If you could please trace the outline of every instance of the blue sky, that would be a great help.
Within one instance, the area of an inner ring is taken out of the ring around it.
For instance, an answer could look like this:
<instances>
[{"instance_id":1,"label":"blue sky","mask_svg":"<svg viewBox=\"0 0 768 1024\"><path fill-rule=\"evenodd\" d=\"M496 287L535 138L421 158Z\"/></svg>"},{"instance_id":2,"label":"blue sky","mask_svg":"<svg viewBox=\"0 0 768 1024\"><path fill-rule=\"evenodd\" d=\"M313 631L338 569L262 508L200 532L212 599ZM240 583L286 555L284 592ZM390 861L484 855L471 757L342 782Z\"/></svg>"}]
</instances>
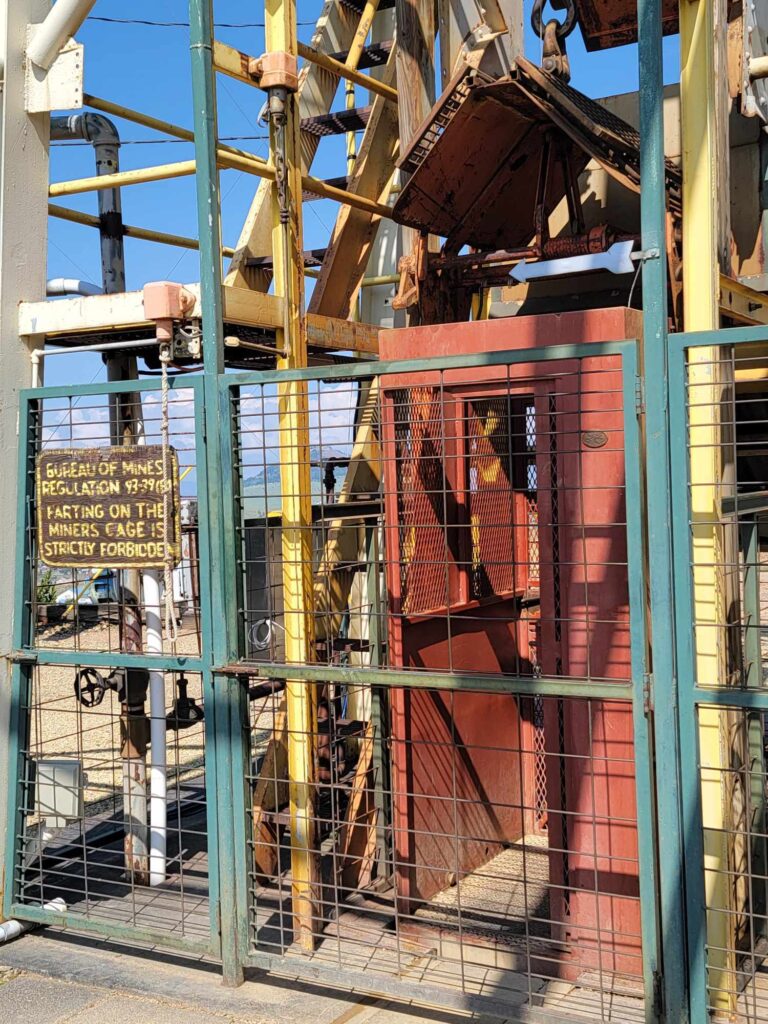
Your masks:
<instances>
[{"instance_id":1,"label":"blue sky","mask_svg":"<svg viewBox=\"0 0 768 1024\"><path fill-rule=\"evenodd\" d=\"M85 44L85 91L192 128L188 29L105 23L98 18L126 18L187 22L188 10L186 0L134 0L130 5L118 0L98 0L77 38ZM188 235L197 235L194 181L192 177L123 188L123 215L127 223ZM637 89L637 53L635 45L587 55L577 28L568 41L573 85L594 98ZM231 143L267 156L266 129L256 121L264 94L231 79L217 76L219 136L258 136ZM50 218L48 276L80 277L100 283L98 239L95 230ZM139 288L148 280L171 279L190 282L200 278L197 253L127 238L125 242L128 289ZM121 168L128 169L192 158L193 146L182 142L157 142L164 136L116 118L122 139ZM234 246L258 180L244 173L227 169L221 173L223 243ZM51 147L51 180L56 181L94 174L93 153L89 145L58 144ZM305 248L324 246L335 219L336 204L324 201L305 204ZM263 3L238 0L215 0L216 22L263 23ZM328 178L344 172L344 138L322 139L312 173ZM51 360L46 382L57 383L75 377L88 380L100 367L96 358ZM256 56L265 49L263 27L229 29L220 27L216 37ZM308 42L322 0L298 0L299 37ZM678 80L678 41L675 37L665 40L665 81ZM62 204L95 213L97 202L95 193L63 200ZM540 44L527 23L532 0L526 0L526 54L536 61ZM344 106L341 92L334 106Z\"/></svg>"}]
</instances>

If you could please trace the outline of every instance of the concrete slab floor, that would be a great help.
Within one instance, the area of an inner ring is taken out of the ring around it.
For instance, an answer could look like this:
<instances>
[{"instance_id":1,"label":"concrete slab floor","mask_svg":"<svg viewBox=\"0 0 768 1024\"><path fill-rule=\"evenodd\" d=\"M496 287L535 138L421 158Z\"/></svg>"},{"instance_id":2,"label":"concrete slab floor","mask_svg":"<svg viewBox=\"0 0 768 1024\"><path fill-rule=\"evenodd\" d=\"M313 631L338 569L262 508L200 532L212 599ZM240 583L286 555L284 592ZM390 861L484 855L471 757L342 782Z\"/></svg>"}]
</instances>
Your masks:
<instances>
[{"instance_id":1,"label":"concrete slab floor","mask_svg":"<svg viewBox=\"0 0 768 1024\"><path fill-rule=\"evenodd\" d=\"M0 948L0 1021L16 1024L26 1020L38 1024L431 1024L461 1024L469 1015L387 1002L355 993L341 995L308 981L268 978L255 972L239 989L222 987L218 966L205 961L166 956L150 949L118 949L105 943L55 932L36 932Z\"/></svg>"}]
</instances>

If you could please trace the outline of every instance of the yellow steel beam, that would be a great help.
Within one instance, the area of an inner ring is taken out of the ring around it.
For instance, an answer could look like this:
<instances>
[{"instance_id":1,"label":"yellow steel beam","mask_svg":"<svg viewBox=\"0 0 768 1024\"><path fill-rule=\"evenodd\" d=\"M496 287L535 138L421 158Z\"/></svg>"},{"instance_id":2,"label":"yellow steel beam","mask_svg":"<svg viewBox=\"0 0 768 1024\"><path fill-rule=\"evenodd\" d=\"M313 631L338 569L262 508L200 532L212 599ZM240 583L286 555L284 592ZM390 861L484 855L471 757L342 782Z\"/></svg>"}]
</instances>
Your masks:
<instances>
[{"instance_id":1,"label":"yellow steel beam","mask_svg":"<svg viewBox=\"0 0 768 1024\"><path fill-rule=\"evenodd\" d=\"M758 292L750 287L726 275L721 273L719 277L719 307L722 314L740 323L753 325L768 324L768 295Z\"/></svg>"},{"instance_id":2,"label":"yellow steel beam","mask_svg":"<svg viewBox=\"0 0 768 1024\"><path fill-rule=\"evenodd\" d=\"M308 390L306 381L292 380L278 384L282 529L283 586L286 662L300 666L311 661L313 650L312 579L312 521L309 446ZM319 901L319 865L314 814L317 705L315 686L302 678L300 670L286 682L286 709L288 729L288 761L291 832L291 876L295 942L305 949L314 949ZM286 167L282 190L287 208L282 208L277 183L271 193L272 243L275 294L284 300L285 323L277 338L286 356L278 360L278 369L290 370L307 366L307 328L304 306L302 179L299 100L296 93L287 93L284 128L270 122L270 152L273 164ZM266 50L297 53L296 0L266 0Z\"/></svg>"},{"instance_id":3,"label":"yellow steel beam","mask_svg":"<svg viewBox=\"0 0 768 1024\"><path fill-rule=\"evenodd\" d=\"M717 10L721 0L680 0L682 170L683 178L683 270L684 324L687 331L718 329L720 325L719 308L723 203L727 206L727 190L722 187L728 171L721 156L724 148L718 134L727 131L727 117L722 121L722 89L728 90L716 57ZM720 418L726 380L722 379L718 348L693 348L689 357L690 476L691 480L692 546L697 679L704 684L725 684L728 672L725 564L727 537L719 524L719 504L726 471L723 428ZM712 1011L727 1014L734 1010L738 979L735 973L733 891L728 874L730 821L725 778L729 766L727 712L701 707L699 717L706 898L708 910L709 998Z\"/></svg>"},{"instance_id":4,"label":"yellow steel beam","mask_svg":"<svg viewBox=\"0 0 768 1024\"><path fill-rule=\"evenodd\" d=\"M199 241L195 238L139 227L133 225L123 224L123 232L125 236L193 250L199 249ZM79 211L70 209L53 204L49 204L48 215L64 220L99 229L101 225L99 217ZM223 245L222 254L226 257L231 257L234 253L234 249Z\"/></svg>"}]
</instances>

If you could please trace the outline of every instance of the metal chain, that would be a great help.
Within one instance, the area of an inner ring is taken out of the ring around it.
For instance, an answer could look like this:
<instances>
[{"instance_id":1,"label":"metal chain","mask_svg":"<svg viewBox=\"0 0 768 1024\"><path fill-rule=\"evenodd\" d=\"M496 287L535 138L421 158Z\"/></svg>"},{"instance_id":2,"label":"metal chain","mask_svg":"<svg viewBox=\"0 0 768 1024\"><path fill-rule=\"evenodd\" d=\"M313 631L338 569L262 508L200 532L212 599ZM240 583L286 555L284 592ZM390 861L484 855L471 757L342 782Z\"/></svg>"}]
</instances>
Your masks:
<instances>
[{"instance_id":1,"label":"metal chain","mask_svg":"<svg viewBox=\"0 0 768 1024\"><path fill-rule=\"evenodd\" d=\"M566 11L564 22L556 22L556 33L558 40L562 41L572 32L576 24L576 13L574 0L555 0L551 5L554 9ZM534 0L531 16L531 24L534 32L541 39L544 35L544 24L542 18L543 8L548 0Z\"/></svg>"},{"instance_id":2,"label":"metal chain","mask_svg":"<svg viewBox=\"0 0 768 1024\"><path fill-rule=\"evenodd\" d=\"M161 367L161 435L163 492L162 515L164 565L164 596L166 636L174 654L177 638L175 612L173 602L173 572L174 564L171 540L171 516L174 512L171 507L172 488L170 473L169 410L169 391L168 368L171 358L171 344L162 344L159 352Z\"/></svg>"}]
</instances>

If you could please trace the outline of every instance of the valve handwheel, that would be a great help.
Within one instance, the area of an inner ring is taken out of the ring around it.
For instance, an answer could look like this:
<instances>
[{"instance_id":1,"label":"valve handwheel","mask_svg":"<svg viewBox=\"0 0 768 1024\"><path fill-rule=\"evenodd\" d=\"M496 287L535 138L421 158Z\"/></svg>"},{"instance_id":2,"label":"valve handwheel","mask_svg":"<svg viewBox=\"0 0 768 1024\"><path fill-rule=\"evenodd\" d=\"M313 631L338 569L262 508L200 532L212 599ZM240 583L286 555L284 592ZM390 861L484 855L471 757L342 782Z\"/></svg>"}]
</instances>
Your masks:
<instances>
[{"instance_id":1,"label":"valve handwheel","mask_svg":"<svg viewBox=\"0 0 768 1024\"><path fill-rule=\"evenodd\" d=\"M76 674L74 682L74 693L82 705L88 708L96 707L102 703L107 687L104 679L96 668L81 668Z\"/></svg>"}]
</instances>

